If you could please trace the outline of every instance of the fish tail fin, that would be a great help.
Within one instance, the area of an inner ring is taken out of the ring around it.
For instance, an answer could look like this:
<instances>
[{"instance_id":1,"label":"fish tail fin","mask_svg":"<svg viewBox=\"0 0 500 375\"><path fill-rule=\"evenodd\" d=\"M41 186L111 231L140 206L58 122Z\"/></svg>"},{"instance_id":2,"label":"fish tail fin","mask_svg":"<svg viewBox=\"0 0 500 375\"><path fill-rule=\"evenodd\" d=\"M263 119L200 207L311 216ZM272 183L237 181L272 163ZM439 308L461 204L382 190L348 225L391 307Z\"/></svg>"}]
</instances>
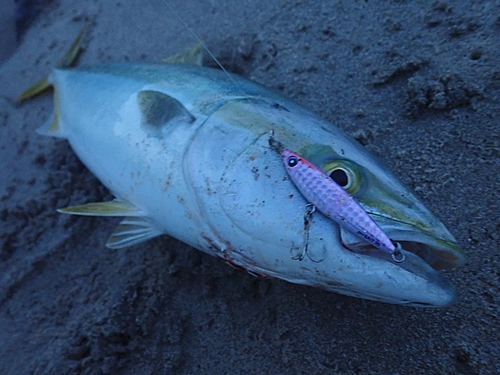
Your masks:
<instances>
[{"instance_id":1,"label":"fish tail fin","mask_svg":"<svg viewBox=\"0 0 500 375\"><path fill-rule=\"evenodd\" d=\"M65 68L73 66L76 62L80 52L82 48L82 44L83 38L87 28L87 26L84 26L66 54L60 59L56 65L57 68ZM49 89L52 85L50 81L50 74L49 74L28 88L19 95L16 100L20 102L30 99L44 92Z\"/></svg>"},{"instance_id":2,"label":"fish tail fin","mask_svg":"<svg viewBox=\"0 0 500 375\"><path fill-rule=\"evenodd\" d=\"M16 101L21 102L32 98L44 92L49 89L52 85L49 81L49 77L48 75L46 76L24 91L16 98Z\"/></svg>"},{"instance_id":3,"label":"fish tail fin","mask_svg":"<svg viewBox=\"0 0 500 375\"><path fill-rule=\"evenodd\" d=\"M54 111L52 115L48 121L38 128L36 130L37 133L43 135L62 138L66 138L65 137L62 130L60 124L60 115L59 94L57 88L55 88L54 93Z\"/></svg>"},{"instance_id":4,"label":"fish tail fin","mask_svg":"<svg viewBox=\"0 0 500 375\"><path fill-rule=\"evenodd\" d=\"M144 212L136 207L128 201L116 199L108 202L98 202L58 209L58 212L68 214L88 216L127 216L119 225L107 241L106 247L115 249L127 247L135 245L160 235L164 233L154 226L151 221L146 216Z\"/></svg>"}]
</instances>

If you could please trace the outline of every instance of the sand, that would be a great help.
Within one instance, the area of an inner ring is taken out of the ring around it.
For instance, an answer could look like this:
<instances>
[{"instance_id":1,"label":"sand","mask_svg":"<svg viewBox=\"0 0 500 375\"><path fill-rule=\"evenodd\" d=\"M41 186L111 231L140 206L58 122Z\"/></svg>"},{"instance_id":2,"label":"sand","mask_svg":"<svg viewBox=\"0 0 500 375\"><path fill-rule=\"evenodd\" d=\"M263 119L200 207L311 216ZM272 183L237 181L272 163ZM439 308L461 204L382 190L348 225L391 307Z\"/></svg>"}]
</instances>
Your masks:
<instances>
[{"instance_id":1,"label":"sand","mask_svg":"<svg viewBox=\"0 0 500 375\"><path fill-rule=\"evenodd\" d=\"M261 1L171 1L172 6L228 68L282 92L353 135L411 187L455 235L467 255L467 265L447 273L460 290L460 302L446 309L418 309L367 301L275 280L261 280L232 269L218 260L165 236L126 250L110 250L103 246L119 220L71 217L55 213L55 208L112 197L78 160L65 141L36 135L35 129L49 117L52 109L51 95L41 96L20 106L11 99L50 70L67 49L85 23L90 25L79 64L114 62L156 62L195 43L192 36L162 1L71 1L49 2L21 40L17 49L0 67L0 374L500 374L499 296L500 292L499 250L500 132L498 117L500 102L500 1Z\"/></svg>"}]
</instances>

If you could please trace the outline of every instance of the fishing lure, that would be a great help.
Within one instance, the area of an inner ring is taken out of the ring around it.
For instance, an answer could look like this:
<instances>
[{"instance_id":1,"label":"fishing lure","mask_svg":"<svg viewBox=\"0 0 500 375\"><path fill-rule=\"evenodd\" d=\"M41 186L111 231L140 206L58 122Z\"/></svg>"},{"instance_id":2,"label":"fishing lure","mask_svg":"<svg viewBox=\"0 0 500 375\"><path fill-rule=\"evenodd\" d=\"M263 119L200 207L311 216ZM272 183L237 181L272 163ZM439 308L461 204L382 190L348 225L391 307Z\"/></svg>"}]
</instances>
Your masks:
<instances>
[{"instance_id":1,"label":"fishing lure","mask_svg":"<svg viewBox=\"0 0 500 375\"><path fill-rule=\"evenodd\" d=\"M320 212L346 229L381 250L392 255L393 260L401 263L404 259L403 253L401 253L399 244L395 245L380 227L368 214L355 199L351 196L339 185L319 168L290 150L286 149L282 151L282 157L289 176L302 195Z\"/></svg>"}]
</instances>

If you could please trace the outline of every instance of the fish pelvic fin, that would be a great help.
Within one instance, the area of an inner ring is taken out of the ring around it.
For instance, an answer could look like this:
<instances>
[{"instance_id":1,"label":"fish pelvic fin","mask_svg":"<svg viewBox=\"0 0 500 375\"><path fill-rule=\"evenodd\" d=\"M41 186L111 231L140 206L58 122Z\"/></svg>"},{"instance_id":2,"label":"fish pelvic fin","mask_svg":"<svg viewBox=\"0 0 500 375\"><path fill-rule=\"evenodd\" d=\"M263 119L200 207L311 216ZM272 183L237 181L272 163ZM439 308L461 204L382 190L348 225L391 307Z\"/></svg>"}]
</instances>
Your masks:
<instances>
[{"instance_id":1,"label":"fish pelvic fin","mask_svg":"<svg viewBox=\"0 0 500 375\"><path fill-rule=\"evenodd\" d=\"M126 217L118 226L108 240L106 244L106 247L113 249L123 248L135 245L163 234L160 230L153 226L149 219L143 217Z\"/></svg>"},{"instance_id":2,"label":"fish pelvic fin","mask_svg":"<svg viewBox=\"0 0 500 375\"><path fill-rule=\"evenodd\" d=\"M85 216L120 216L141 217L146 216L144 212L136 207L128 201L115 199L115 200L107 202L94 202L81 205L58 209L57 211L60 213Z\"/></svg>"},{"instance_id":3,"label":"fish pelvic fin","mask_svg":"<svg viewBox=\"0 0 500 375\"><path fill-rule=\"evenodd\" d=\"M57 68L66 68L74 66L81 51L83 38L87 28L86 25L80 32L76 39L75 39L67 53L60 59L56 65ZM30 99L44 92L49 89L52 85L49 78L49 74L24 91L15 99L19 102L22 102L26 100Z\"/></svg>"}]
</instances>

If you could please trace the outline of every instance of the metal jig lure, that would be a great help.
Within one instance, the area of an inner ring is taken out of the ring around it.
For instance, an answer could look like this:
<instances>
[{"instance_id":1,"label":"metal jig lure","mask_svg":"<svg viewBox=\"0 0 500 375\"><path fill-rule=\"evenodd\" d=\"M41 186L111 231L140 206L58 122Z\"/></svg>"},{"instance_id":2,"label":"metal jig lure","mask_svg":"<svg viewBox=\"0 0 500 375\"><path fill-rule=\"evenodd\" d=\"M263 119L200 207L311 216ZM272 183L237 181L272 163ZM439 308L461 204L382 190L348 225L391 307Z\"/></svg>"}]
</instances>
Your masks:
<instances>
[{"instance_id":1,"label":"metal jig lure","mask_svg":"<svg viewBox=\"0 0 500 375\"><path fill-rule=\"evenodd\" d=\"M339 185L319 168L290 150L284 149L281 154L287 171L294 184L309 203L315 206L317 210L349 231L381 250L390 254L395 262L400 262L404 261L404 256L398 243L394 244L387 235L352 196L351 196Z\"/></svg>"}]
</instances>

